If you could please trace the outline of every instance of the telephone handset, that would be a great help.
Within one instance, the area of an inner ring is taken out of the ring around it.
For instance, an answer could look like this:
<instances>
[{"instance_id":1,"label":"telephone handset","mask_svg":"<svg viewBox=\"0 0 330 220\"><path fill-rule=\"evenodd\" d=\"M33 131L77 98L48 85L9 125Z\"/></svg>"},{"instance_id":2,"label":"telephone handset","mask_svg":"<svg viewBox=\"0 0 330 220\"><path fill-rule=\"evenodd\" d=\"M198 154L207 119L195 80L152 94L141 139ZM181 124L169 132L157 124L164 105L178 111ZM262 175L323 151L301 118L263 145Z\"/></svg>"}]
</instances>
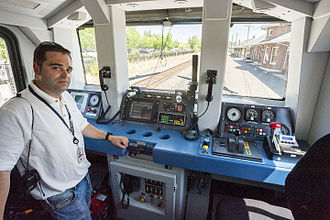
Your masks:
<instances>
[{"instance_id":1,"label":"telephone handset","mask_svg":"<svg viewBox=\"0 0 330 220\"><path fill-rule=\"evenodd\" d=\"M99 74L100 84L102 91L104 91L108 90L109 86L104 83L104 78L111 78L111 70L109 66L103 66L102 69L99 70Z\"/></svg>"}]
</instances>

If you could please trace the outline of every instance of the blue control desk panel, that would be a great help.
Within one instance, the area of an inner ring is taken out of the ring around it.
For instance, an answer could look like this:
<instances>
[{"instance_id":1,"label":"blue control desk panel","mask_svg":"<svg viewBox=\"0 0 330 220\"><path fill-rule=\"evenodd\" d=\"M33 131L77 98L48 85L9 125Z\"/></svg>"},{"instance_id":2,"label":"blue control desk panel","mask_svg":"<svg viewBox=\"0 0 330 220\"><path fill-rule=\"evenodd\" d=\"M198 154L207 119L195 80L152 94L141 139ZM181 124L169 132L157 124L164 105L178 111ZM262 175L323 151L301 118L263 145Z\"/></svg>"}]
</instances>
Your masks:
<instances>
[{"instance_id":1,"label":"blue control desk panel","mask_svg":"<svg viewBox=\"0 0 330 220\"><path fill-rule=\"evenodd\" d=\"M88 119L89 123L104 131L113 133L113 135L125 136L130 140L129 149L133 149L139 153L142 145L146 149L144 153L152 155L153 162L166 165L188 169L199 171L230 177L283 187L285 184L285 180L288 174L298 161L298 158L283 157L272 160L268 158L262 147L262 141L256 141L255 143L259 149L261 160L256 161L218 155L213 155L210 148L205 150L202 143L204 139L203 135L200 139L193 141L185 140L179 130L168 129L136 124L124 123L117 122L105 125L97 124L94 119ZM128 149L121 149L104 140L96 140L85 137L85 145L87 150L122 156L128 153Z\"/></svg>"}]
</instances>

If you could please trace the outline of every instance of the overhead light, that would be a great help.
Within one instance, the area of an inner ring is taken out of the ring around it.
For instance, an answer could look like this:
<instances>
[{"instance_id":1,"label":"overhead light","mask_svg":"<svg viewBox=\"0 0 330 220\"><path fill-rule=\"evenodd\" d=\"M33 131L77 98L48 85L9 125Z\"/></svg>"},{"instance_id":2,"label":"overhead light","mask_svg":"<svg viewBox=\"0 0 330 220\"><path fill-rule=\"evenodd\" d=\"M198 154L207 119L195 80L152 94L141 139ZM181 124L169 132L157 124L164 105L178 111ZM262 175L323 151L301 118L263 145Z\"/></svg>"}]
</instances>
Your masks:
<instances>
[{"instance_id":1,"label":"overhead light","mask_svg":"<svg viewBox=\"0 0 330 220\"><path fill-rule=\"evenodd\" d=\"M266 2L262 0L252 0L251 2L253 11L259 13L265 12L270 10L271 9L276 7L276 6L270 3Z\"/></svg>"},{"instance_id":2,"label":"overhead light","mask_svg":"<svg viewBox=\"0 0 330 220\"><path fill-rule=\"evenodd\" d=\"M137 3L127 3L127 6L133 8L135 8L140 5Z\"/></svg>"},{"instance_id":3,"label":"overhead light","mask_svg":"<svg viewBox=\"0 0 330 220\"><path fill-rule=\"evenodd\" d=\"M188 13L192 12L192 9L190 8L185 8L185 12L189 12Z\"/></svg>"},{"instance_id":4,"label":"overhead light","mask_svg":"<svg viewBox=\"0 0 330 220\"><path fill-rule=\"evenodd\" d=\"M165 17L163 21L164 28L165 27L169 27L173 24L172 23L169 18L170 17Z\"/></svg>"},{"instance_id":5,"label":"overhead light","mask_svg":"<svg viewBox=\"0 0 330 220\"><path fill-rule=\"evenodd\" d=\"M189 1L185 0L175 0L174 2L178 4L185 4Z\"/></svg>"}]
</instances>

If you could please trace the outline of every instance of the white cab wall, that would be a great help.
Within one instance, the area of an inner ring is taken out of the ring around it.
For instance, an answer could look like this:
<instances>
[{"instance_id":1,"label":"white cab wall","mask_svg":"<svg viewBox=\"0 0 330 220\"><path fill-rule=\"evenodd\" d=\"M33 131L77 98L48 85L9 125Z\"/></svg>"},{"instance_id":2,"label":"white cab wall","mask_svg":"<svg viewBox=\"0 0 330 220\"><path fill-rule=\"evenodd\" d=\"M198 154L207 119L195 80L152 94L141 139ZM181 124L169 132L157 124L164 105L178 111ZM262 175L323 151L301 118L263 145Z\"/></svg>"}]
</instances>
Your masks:
<instances>
[{"instance_id":1,"label":"white cab wall","mask_svg":"<svg viewBox=\"0 0 330 220\"><path fill-rule=\"evenodd\" d=\"M217 70L217 78L216 83L213 87L213 99L210 103L210 105L206 113L199 121L199 126L201 130L208 128L215 129L219 120L222 98L222 93L226 62L226 54L228 43L228 38L230 29L230 25L232 5L232 0L204 0L204 8L210 8L219 6L220 3L225 9L217 11L219 14L211 10L212 14L208 15L211 19L203 17L202 36L200 69L199 86L198 111L199 115L203 113L207 106L207 102L205 98L207 94L208 86L206 82L207 70Z\"/></svg>"},{"instance_id":2,"label":"white cab wall","mask_svg":"<svg viewBox=\"0 0 330 220\"><path fill-rule=\"evenodd\" d=\"M322 87L318 98L315 112L308 140L308 143L311 144L315 143L318 139L327 134L330 133L330 56L328 56L328 60L327 67L322 83Z\"/></svg>"},{"instance_id":3,"label":"white cab wall","mask_svg":"<svg viewBox=\"0 0 330 220\"><path fill-rule=\"evenodd\" d=\"M113 116L118 110L121 102L121 98L128 87L128 59L127 55L126 34L125 12L121 9L113 7L109 7L110 19L110 23L104 24L94 24L95 32L96 47L98 56L98 64L100 69L104 66L110 66L111 70L111 79L105 79L105 83L109 86L109 90L107 92L108 99L112 107L108 116L109 117ZM105 101L102 103L106 103Z\"/></svg>"},{"instance_id":4,"label":"white cab wall","mask_svg":"<svg viewBox=\"0 0 330 220\"><path fill-rule=\"evenodd\" d=\"M311 53L307 53L307 47L312 19L305 17L292 22L291 44L290 49L290 57L288 78L286 100L286 104L293 112L293 117L295 128L295 135L300 139L307 139L311 126L316 104L321 86L325 70L327 64L328 54L320 52Z\"/></svg>"},{"instance_id":5,"label":"white cab wall","mask_svg":"<svg viewBox=\"0 0 330 220\"><path fill-rule=\"evenodd\" d=\"M21 58L23 63L23 69L24 67L27 75L28 84L34 77L33 66L33 54L35 47L35 46L20 30L20 29L14 26L0 24L2 26L12 31L17 38L19 45Z\"/></svg>"},{"instance_id":6,"label":"white cab wall","mask_svg":"<svg viewBox=\"0 0 330 220\"><path fill-rule=\"evenodd\" d=\"M53 29L53 37L54 41L60 44L71 51L72 61L72 65L73 69L71 83L70 88L75 89L83 89L85 85L84 76L84 71L83 69L81 56L79 43L77 34L76 29L54 28Z\"/></svg>"}]
</instances>

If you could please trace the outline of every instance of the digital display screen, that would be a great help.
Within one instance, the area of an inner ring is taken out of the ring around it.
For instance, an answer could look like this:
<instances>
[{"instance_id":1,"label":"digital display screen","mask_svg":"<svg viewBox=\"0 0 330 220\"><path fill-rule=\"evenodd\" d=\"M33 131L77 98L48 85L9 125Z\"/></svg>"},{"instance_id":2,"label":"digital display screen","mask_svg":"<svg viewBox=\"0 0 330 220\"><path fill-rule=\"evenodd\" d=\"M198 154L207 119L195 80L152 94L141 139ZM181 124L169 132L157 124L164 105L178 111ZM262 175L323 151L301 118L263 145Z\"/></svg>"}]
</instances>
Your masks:
<instances>
[{"instance_id":1,"label":"digital display screen","mask_svg":"<svg viewBox=\"0 0 330 220\"><path fill-rule=\"evenodd\" d=\"M182 126L184 126L185 120L184 116L180 115L176 115L161 113L159 116L159 123L166 124Z\"/></svg>"},{"instance_id":2,"label":"digital display screen","mask_svg":"<svg viewBox=\"0 0 330 220\"><path fill-rule=\"evenodd\" d=\"M290 141L294 139L290 137L288 137L282 136L282 139L285 140L289 140Z\"/></svg>"},{"instance_id":3,"label":"digital display screen","mask_svg":"<svg viewBox=\"0 0 330 220\"><path fill-rule=\"evenodd\" d=\"M131 107L129 117L132 118L138 119L149 120L151 119L153 103L147 102L143 102L133 101L131 105Z\"/></svg>"},{"instance_id":4,"label":"digital display screen","mask_svg":"<svg viewBox=\"0 0 330 220\"><path fill-rule=\"evenodd\" d=\"M84 100L84 96L80 95L75 95L75 99L74 97L76 103L78 104L82 104Z\"/></svg>"}]
</instances>

